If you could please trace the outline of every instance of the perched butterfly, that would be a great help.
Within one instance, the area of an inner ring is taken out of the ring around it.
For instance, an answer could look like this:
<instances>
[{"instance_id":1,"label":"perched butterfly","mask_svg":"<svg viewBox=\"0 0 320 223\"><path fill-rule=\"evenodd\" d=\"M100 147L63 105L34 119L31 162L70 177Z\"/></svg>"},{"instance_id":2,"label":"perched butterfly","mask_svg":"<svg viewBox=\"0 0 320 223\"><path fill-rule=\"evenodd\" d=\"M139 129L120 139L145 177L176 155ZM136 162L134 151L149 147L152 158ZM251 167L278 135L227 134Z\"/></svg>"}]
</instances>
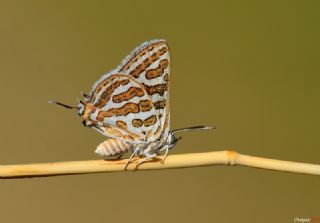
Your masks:
<instances>
[{"instance_id":1,"label":"perched butterfly","mask_svg":"<svg viewBox=\"0 0 320 223\"><path fill-rule=\"evenodd\" d=\"M168 45L165 40L152 40L144 43L127 56L117 68L102 76L93 86L89 95L83 94L84 100L79 102L77 107L68 106L59 102L49 101L68 108L76 108L79 116L82 117L84 126L92 128L109 138L98 146L95 153L104 157L116 157L120 158L123 153L129 151L133 151L125 166L125 169L134 156L138 155L144 157L138 165L152 159L161 152L165 150L165 155L162 161L166 158L168 152L178 141L174 133L182 131L212 129L212 127L198 126L170 131L169 89L170 79L170 57Z\"/></svg>"}]
</instances>

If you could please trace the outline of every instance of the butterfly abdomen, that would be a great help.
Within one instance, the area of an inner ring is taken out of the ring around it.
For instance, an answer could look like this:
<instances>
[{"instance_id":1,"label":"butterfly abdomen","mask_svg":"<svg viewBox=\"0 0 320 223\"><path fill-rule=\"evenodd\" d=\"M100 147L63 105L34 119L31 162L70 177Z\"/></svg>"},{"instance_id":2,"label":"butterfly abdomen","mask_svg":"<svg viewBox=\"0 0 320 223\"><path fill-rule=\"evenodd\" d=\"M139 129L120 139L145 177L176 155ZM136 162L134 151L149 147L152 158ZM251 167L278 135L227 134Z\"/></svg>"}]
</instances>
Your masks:
<instances>
[{"instance_id":1,"label":"butterfly abdomen","mask_svg":"<svg viewBox=\"0 0 320 223\"><path fill-rule=\"evenodd\" d=\"M130 150L132 146L120 140L113 139L109 139L101 143L97 148L95 152L97 154L101 156L107 157L114 156L121 154Z\"/></svg>"}]
</instances>

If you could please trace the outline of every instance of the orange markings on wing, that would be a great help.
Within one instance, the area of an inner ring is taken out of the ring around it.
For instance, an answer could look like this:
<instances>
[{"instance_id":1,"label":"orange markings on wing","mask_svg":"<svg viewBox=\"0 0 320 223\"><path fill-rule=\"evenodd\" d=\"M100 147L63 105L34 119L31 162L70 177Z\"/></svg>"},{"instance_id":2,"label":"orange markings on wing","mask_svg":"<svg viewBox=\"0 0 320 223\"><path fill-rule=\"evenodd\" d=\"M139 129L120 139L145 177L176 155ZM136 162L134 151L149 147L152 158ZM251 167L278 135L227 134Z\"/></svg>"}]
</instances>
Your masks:
<instances>
[{"instance_id":1,"label":"orange markings on wing","mask_svg":"<svg viewBox=\"0 0 320 223\"><path fill-rule=\"evenodd\" d=\"M160 127L159 125L158 127L154 134L156 137L159 133L161 128Z\"/></svg>"},{"instance_id":2,"label":"orange markings on wing","mask_svg":"<svg viewBox=\"0 0 320 223\"><path fill-rule=\"evenodd\" d=\"M120 120L118 120L117 122L116 120L116 124L119 128L123 129L127 129L127 124L124 122Z\"/></svg>"},{"instance_id":3,"label":"orange markings on wing","mask_svg":"<svg viewBox=\"0 0 320 223\"><path fill-rule=\"evenodd\" d=\"M165 121L163 129L167 129L169 124L169 115L167 114L165 118Z\"/></svg>"},{"instance_id":4,"label":"orange markings on wing","mask_svg":"<svg viewBox=\"0 0 320 223\"><path fill-rule=\"evenodd\" d=\"M125 80L121 80L120 83L122 86L126 85L131 81L128 79L123 79Z\"/></svg>"},{"instance_id":5,"label":"orange markings on wing","mask_svg":"<svg viewBox=\"0 0 320 223\"><path fill-rule=\"evenodd\" d=\"M114 83L105 90L102 94L100 98L103 100L107 100L110 95L114 90L116 88L120 86L120 82L118 81L117 81ZM90 102L92 103L96 97L96 96L101 90L101 89L111 81L109 77L108 79L107 79L103 81L97 86L92 95L91 101Z\"/></svg>"},{"instance_id":6,"label":"orange markings on wing","mask_svg":"<svg viewBox=\"0 0 320 223\"><path fill-rule=\"evenodd\" d=\"M130 82L128 79L124 79L126 80L116 81L108 87L105 90L101 95L99 100L98 101L95 105L95 106L100 108L104 106L110 99L111 96L115 89L116 89L121 85L123 86L128 84ZM99 84L94 92L92 97L91 99L91 103L93 102L95 98L98 93L102 88L104 86L111 81L112 81L117 77L112 77L110 80L109 78Z\"/></svg>"},{"instance_id":7,"label":"orange markings on wing","mask_svg":"<svg viewBox=\"0 0 320 223\"><path fill-rule=\"evenodd\" d=\"M155 124L157 120L156 116L154 115L151 116L143 121L144 126L147 127Z\"/></svg>"},{"instance_id":8,"label":"orange markings on wing","mask_svg":"<svg viewBox=\"0 0 320 223\"><path fill-rule=\"evenodd\" d=\"M100 111L97 116L97 120L99 121L103 121L105 117L120 116L125 116L130 113L137 113L139 112L139 108L137 104L131 102L126 104L123 107L119 108L114 108L110 109L107 111Z\"/></svg>"},{"instance_id":9,"label":"orange markings on wing","mask_svg":"<svg viewBox=\"0 0 320 223\"><path fill-rule=\"evenodd\" d=\"M131 75L136 78L138 78L141 73L148 67L152 64L152 60L150 58L150 61L147 57L147 59L142 62L144 63L139 64L135 69L130 72L130 76Z\"/></svg>"},{"instance_id":10,"label":"orange markings on wing","mask_svg":"<svg viewBox=\"0 0 320 223\"><path fill-rule=\"evenodd\" d=\"M136 55L129 61L127 63L121 70L122 71L124 71L128 69L132 64L137 62L138 58L139 58L143 55L147 53L145 52L151 52L154 48L154 47L164 44L164 42L158 42L160 43L156 43L151 45L147 47Z\"/></svg>"},{"instance_id":11,"label":"orange markings on wing","mask_svg":"<svg viewBox=\"0 0 320 223\"><path fill-rule=\"evenodd\" d=\"M148 131L146 135L146 138L148 139L153 135L152 132L153 134L152 130L152 129Z\"/></svg>"},{"instance_id":12,"label":"orange markings on wing","mask_svg":"<svg viewBox=\"0 0 320 223\"><path fill-rule=\"evenodd\" d=\"M144 92L142 88L134 87L130 87L127 91L114 96L113 95L113 99L112 99L114 103L119 103L123 101L127 101L133 98L134 97L138 96L140 97L144 95Z\"/></svg>"},{"instance_id":13,"label":"orange markings on wing","mask_svg":"<svg viewBox=\"0 0 320 223\"><path fill-rule=\"evenodd\" d=\"M105 128L105 131L109 134L116 138L121 137L124 135L121 133L122 132L114 128L110 127L111 128Z\"/></svg>"},{"instance_id":14,"label":"orange markings on wing","mask_svg":"<svg viewBox=\"0 0 320 223\"><path fill-rule=\"evenodd\" d=\"M148 94L151 95L158 93L159 95L163 96L164 92L166 92L168 89L168 84L166 83L164 84L160 84L152 86L149 86L144 84L144 86Z\"/></svg>"},{"instance_id":15,"label":"orange markings on wing","mask_svg":"<svg viewBox=\"0 0 320 223\"><path fill-rule=\"evenodd\" d=\"M164 71L168 66L169 65L169 61L166 59L162 60L161 60L158 67L154 69L152 69L146 72L146 79L148 79L148 80L156 78L163 75Z\"/></svg>"},{"instance_id":16,"label":"orange markings on wing","mask_svg":"<svg viewBox=\"0 0 320 223\"><path fill-rule=\"evenodd\" d=\"M141 127L143 124L142 120L140 119L133 119L132 121L132 125L137 128Z\"/></svg>"},{"instance_id":17,"label":"orange markings on wing","mask_svg":"<svg viewBox=\"0 0 320 223\"><path fill-rule=\"evenodd\" d=\"M159 52L160 56L164 54L168 51L168 48L166 47L164 47L160 49Z\"/></svg>"},{"instance_id":18,"label":"orange markings on wing","mask_svg":"<svg viewBox=\"0 0 320 223\"><path fill-rule=\"evenodd\" d=\"M151 55L152 56L148 57L140 64L133 70L130 73L133 77L138 78L140 74L154 62L157 60L164 54L168 51L168 48L165 46L159 50ZM128 69L132 64L137 62L137 58L141 58L143 56L148 52L151 52L155 46L159 46L159 45L163 44L163 42L159 42L159 43L154 44L147 47L139 53L132 58L120 71L124 71Z\"/></svg>"},{"instance_id":19,"label":"orange markings on wing","mask_svg":"<svg viewBox=\"0 0 320 223\"><path fill-rule=\"evenodd\" d=\"M158 101L154 102L154 105L155 109L162 109L166 107L166 100L161 100L163 101Z\"/></svg>"},{"instance_id":20,"label":"orange markings on wing","mask_svg":"<svg viewBox=\"0 0 320 223\"><path fill-rule=\"evenodd\" d=\"M150 111L152 109L153 105L151 101L152 100L142 100L140 101L139 102L139 110L143 112Z\"/></svg>"},{"instance_id":21,"label":"orange markings on wing","mask_svg":"<svg viewBox=\"0 0 320 223\"><path fill-rule=\"evenodd\" d=\"M125 135L124 134L123 139L129 141L134 141L135 138L133 136L129 135Z\"/></svg>"},{"instance_id":22,"label":"orange markings on wing","mask_svg":"<svg viewBox=\"0 0 320 223\"><path fill-rule=\"evenodd\" d=\"M168 82L170 79L169 80L169 75L167 74L165 74L164 79L164 81Z\"/></svg>"}]
</instances>

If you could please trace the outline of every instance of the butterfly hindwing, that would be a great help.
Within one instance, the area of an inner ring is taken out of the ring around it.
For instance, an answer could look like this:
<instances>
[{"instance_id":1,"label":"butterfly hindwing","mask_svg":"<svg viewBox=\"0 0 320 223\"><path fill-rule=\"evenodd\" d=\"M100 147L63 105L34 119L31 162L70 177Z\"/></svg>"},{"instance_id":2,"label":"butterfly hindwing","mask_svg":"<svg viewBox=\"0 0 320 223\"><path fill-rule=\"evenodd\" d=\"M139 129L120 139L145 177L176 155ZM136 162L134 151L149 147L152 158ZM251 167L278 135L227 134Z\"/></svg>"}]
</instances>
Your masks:
<instances>
[{"instance_id":1,"label":"butterfly hindwing","mask_svg":"<svg viewBox=\"0 0 320 223\"><path fill-rule=\"evenodd\" d=\"M126 74L112 74L107 78L100 82L91 93L91 97L87 101L86 109L88 112L83 115L96 124L92 127L105 135L112 138L121 139L128 142L138 143L155 140L153 134L160 125L155 108L144 86Z\"/></svg>"}]
</instances>

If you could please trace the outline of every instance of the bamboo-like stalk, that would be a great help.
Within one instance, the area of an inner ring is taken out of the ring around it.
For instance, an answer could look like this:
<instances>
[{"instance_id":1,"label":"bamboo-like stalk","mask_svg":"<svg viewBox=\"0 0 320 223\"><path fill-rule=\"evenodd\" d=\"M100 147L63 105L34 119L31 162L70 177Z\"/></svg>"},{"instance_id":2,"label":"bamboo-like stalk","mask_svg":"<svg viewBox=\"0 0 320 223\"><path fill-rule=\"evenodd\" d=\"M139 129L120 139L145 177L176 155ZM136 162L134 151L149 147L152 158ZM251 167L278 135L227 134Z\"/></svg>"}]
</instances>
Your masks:
<instances>
[{"instance_id":1,"label":"bamboo-like stalk","mask_svg":"<svg viewBox=\"0 0 320 223\"><path fill-rule=\"evenodd\" d=\"M140 158L134 158L127 168L127 171L136 169L139 170L148 170L165 169L182 168L206 166L219 165L236 165L273 170L315 175L320 175L320 165L294 162L263 158L245 155L240 154L234 151L229 150L227 151L220 151L201 153L197 153L174 155L168 156L164 163L159 162L162 157L160 156L154 161L141 164L137 168L137 163L139 162ZM82 174L108 172L124 171L124 167L127 159L122 159L120 160L100 160L78 161L47 163L28 164L8 165L0 165L0 178L12 178L31 177L52 176L74 174Z\"/></svg>"}]
</instances>

